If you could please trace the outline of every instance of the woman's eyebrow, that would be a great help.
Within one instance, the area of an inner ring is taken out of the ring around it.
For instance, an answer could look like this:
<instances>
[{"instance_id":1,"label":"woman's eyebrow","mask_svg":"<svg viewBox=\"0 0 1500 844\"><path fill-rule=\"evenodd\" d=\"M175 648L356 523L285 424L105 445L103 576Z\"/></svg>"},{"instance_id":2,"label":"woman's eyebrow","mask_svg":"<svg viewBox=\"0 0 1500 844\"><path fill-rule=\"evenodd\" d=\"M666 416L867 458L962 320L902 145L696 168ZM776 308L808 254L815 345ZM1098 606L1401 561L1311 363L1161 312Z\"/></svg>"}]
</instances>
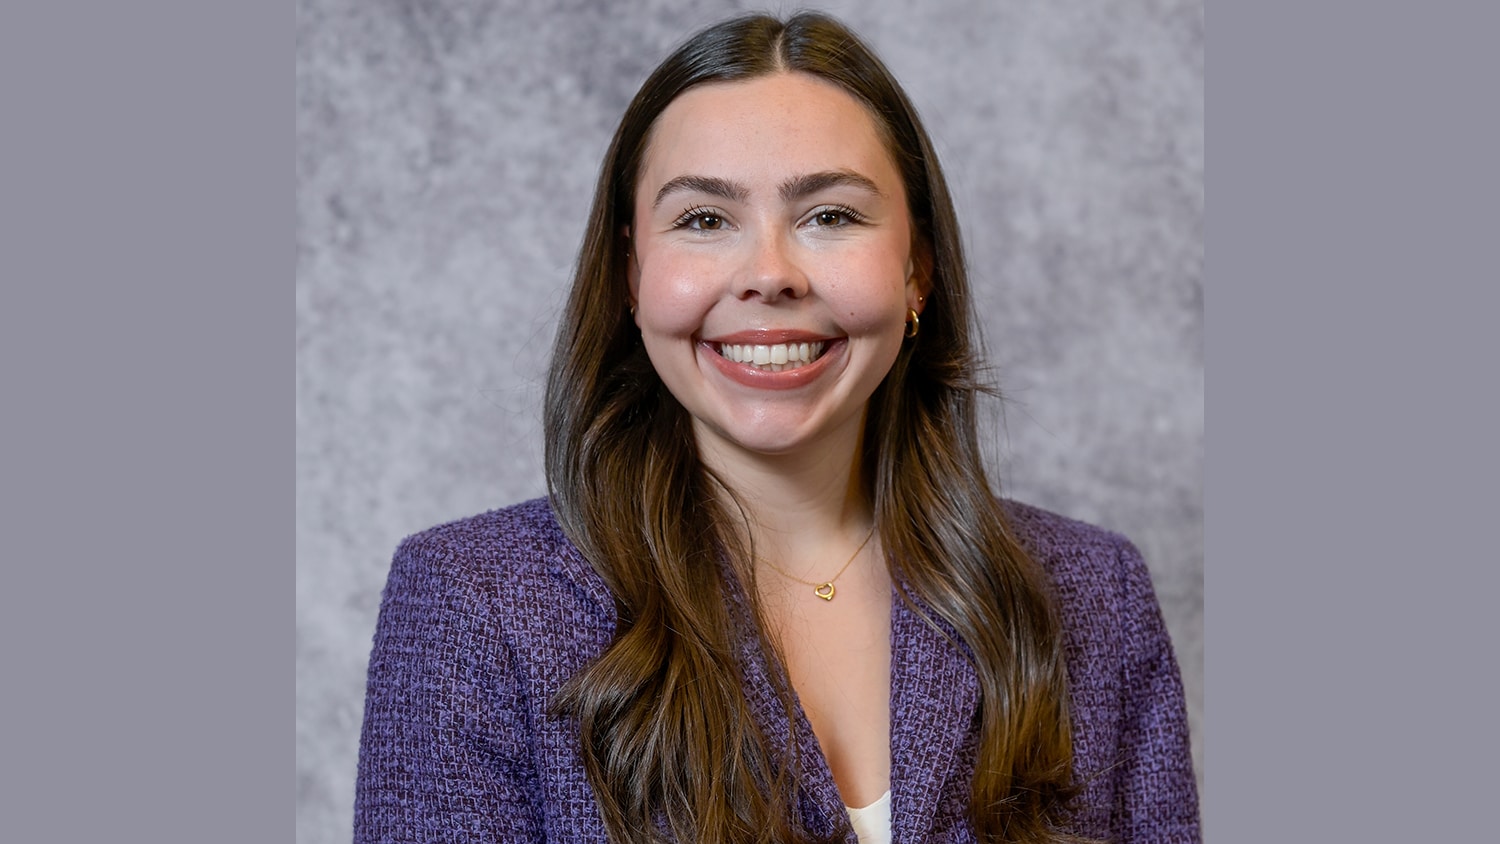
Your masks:
<instances>
[{"instance_id":1,"label":"woman's eyebrow","mask_svg":"<svg viewBox=\"0 0 1500 844\"><path fill-rule=\"evenodd\" d=\"M850 170L832 170L794 176L784 181L778 191L784 202L796 201L822 190L840 186L852 187L879 197L884 196L872 179ZM750 196L750 190L742 184L718 177L688 174L669 179L658 191L651 207L657 209L667 197L676 192L698 192L735 202L745 202Z\"/></svg>"},{"instance_id":2,"label":"woman's eyebrow","mask_svg":"<svg viewBox=\"0 0 1500 844\"><path fill-rule=\"evenodd\" d=\"M883 197L883 194L872 180L856 172L848 170L833 170L795 176L783 182L779 190L782 200L788 202L802 199L814 193L831 187L844 186L852 187L869 193L877 197Z\"/></svg>"},{"instance_id":3,"label":"woman's eyebrow","mask_svg":"<svg viewBox=\"0 0 1500 844\"><path fill-rule=\"evenodd\" d=\"M749 198L749 190L745 186L717 177L694 175L681 175L668 180L657 192L652 208L657 209L666 197L675 192L699 192L719 197L728 201L743 202Z\"/></svg>"}]
</instances>

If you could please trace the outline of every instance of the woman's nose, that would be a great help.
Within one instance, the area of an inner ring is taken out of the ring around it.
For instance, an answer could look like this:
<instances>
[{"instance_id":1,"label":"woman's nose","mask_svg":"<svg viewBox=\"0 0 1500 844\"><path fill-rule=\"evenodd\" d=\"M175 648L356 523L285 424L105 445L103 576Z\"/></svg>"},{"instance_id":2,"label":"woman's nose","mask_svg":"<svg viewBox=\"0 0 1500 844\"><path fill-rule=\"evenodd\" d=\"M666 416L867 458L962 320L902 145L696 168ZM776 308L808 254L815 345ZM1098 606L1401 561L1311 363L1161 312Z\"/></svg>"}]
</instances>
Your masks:
<instances>
[{"instance_id":1,"label":"woman's nose","mask_svg":"<svg viewBox=\"0 0 1500 844\"><path fill-rule=\"evenodd\" d=\"M755 239L752 246L753 252L747 259L746 265L735 288L735 294L742 299L757 298L769 302L784 298L800 298L808 293L808 277L798 261L796 245L780 234L769 232Z\"/></svg>"}]
</instances>

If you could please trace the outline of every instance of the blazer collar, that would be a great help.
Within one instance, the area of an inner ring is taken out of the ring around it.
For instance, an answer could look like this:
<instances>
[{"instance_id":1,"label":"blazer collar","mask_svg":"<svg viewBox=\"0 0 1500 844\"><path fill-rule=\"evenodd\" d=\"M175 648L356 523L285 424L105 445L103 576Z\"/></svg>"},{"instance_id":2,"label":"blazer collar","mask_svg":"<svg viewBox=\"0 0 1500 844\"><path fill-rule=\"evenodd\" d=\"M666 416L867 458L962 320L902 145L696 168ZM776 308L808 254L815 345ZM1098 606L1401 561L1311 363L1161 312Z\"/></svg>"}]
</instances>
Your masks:
<instances>
[{"instance_id":1,"label":"blazer collar","mask_svg":"<svg viewBox=\"0 0 1500 844\"><path fill-rule=\"evenodd\" d=\"M548 507L550 526L555 533L552 551L548 559L548 570L551 575L569 583L594 605L596 610L612 631L618 622L616 600L605 581L566 535Z\"/></svg>"}]
</instances>

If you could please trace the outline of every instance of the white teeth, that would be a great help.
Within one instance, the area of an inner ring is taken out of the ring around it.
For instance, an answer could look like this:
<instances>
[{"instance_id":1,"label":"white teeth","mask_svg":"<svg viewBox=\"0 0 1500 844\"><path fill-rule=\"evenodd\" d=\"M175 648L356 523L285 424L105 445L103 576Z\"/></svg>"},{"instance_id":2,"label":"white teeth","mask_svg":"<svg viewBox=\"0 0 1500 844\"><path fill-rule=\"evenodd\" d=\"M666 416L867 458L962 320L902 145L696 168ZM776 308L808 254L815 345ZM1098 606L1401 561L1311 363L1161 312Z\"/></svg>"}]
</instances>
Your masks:
<instances>
[{"instance_id":1,"label":"white teeth","mask_svg":"<svg viewBox=\"0 0 1500 844\"><path fill-rule=\"evenodd\" d=\"M770 345L736 344L720 344L719 353L725 358L735 362L749 364L763 370L775 372L798 368L817 360L821 355L826 344L822 341Z\"/></svg>"}]
</instances>

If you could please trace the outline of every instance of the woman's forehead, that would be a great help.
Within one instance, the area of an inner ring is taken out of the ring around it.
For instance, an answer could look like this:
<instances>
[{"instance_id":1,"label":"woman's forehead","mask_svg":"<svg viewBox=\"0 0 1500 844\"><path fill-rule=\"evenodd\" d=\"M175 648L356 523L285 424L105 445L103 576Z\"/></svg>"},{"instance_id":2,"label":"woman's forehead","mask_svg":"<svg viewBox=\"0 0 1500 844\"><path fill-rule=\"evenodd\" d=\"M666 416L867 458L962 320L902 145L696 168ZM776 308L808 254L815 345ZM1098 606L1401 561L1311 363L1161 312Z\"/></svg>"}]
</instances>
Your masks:
<instances>
[{"instance_id":1,"label":"woman's forehead","mask_svg":"<svg viewBox=\"0 0 1500 844\"><path fill-rule=\"evenodd\" d=\"M877 184L884 194L900 190L900 175L873 115L863 103L833 83L802 73L782 73L740 81L704 83L679 95L657 118L647 142L636 192L654 194L664 182L685 175L703 175L729 179L746 185L766 187L809 173L844 171L859 173Z\"/></svg>"}]
</instances>

